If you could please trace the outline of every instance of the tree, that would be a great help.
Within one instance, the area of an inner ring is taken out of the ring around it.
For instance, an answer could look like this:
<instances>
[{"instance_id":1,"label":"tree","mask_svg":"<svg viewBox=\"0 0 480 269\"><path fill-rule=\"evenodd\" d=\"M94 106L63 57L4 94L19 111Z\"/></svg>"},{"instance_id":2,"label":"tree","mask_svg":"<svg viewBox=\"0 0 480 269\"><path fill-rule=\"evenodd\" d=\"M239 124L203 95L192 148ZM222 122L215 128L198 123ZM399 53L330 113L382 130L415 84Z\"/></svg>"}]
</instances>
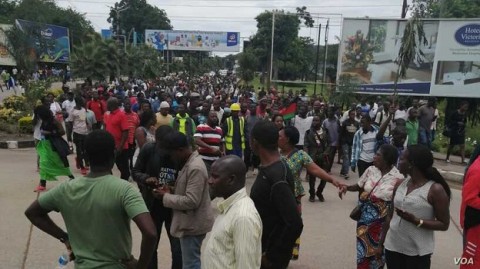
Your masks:
<instances>
[{"instance_id":1,"label":"tree","mask_svg":"<svg viewBox=\"0 0 480 269\"><path fill-rule=\"evenodd\" d=\"M480 14L480 4L478 0L423 0L424 4L426 7L426 17L435 18L477 18Z\"/></svg>"},{"instance_id":2,"label":"tree","mask_svg":"<svg viewBox=\"0 0 480 269\"><path fill-rule=\"evenodd\" d=\"M238 56L239 69L238 71L239 75L243 82L247 85L254 79L255 72L258 65L258 61L256 56L254 52L252 50L248 49L247 49Z\"/></svg>"},{"instance_id":3,"label":"tree","mask_svg":"<svg viewBox=\"0 0 480 269\"><path fill-rule=\"evenodd\" d=\"M11 24L12 24L14 19L11 16L11 15L14 11L16 7L16 2L11 0L0 0L0 23Z\"/></svg>"},{"instance_id":4,"label":"tree","mask_svg":"<svg viewBox=\"0 0 480 269\"><path fill-rule=\"evenodd\" d=\"M124 35L130 36L131 31L139 32L143 34L146 29L152 29L171 30L172 27L165 11L149 4L148 4L146 0L122 0L116 3L110 10L110 14L107 20L111 24L116 35ZM117 29L119 29L120 33L116 33ZM133 41L130 37L128 41ZM121 12L118 10L125 10Z\"/></svg>"},{"instance_id":5,"label":"tree","mask_svg":"<svg viewBox=\"0 0 480 269\"><path fill-rule=\"evenodd\" d=\"M358 88L360 86L353 76L345 74L344 74L339 77L339 82L337 86L338 91L333 93L331 100L335 103L341 105L341 107L348 106L356 100L355 96L355 92Z\"/></svg>"},{"instance_id":6,"label":"tree","mask_svg":"<svg viewBox=\"0 0 480 269\"><path fill-rule=\"evenodd\" d=\"M85 17L85 16L70 8L65 9L57 6L53 0L22 0L16 5L14 10L10 15L11 23L16 19L21 19L44 24L52 24L69 28L69 34L72 42L72 46L80 45L81 41L90 35L95 34L93 27L90 22Z\"/></svg>"}]
</instances>

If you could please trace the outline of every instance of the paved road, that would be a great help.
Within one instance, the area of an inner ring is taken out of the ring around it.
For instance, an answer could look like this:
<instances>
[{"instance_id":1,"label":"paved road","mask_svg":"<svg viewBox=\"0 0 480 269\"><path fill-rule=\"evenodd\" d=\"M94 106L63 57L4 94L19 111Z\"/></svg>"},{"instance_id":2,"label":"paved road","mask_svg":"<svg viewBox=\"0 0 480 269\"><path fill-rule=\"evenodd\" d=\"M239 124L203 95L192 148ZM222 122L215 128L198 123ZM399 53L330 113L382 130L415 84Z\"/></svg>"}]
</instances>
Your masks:
<instances>
[{"instance_id":1,"label":"paved road","mask_svg":"<svg viewBox=\"0 0 480 269\"><path fill-rule=\"evenodd\" d=\"M35 170L35 152L32 148L22 150L0 150L0 204L0 214L2 218L0 225L0 268L55 269L57 257L63 252L62 244L37 229L32 227L23 214L24 210L38 195L32 191L37 184L38 176ZM311 203L304 199L303 216L305 228L303 233L299 260L291 263L289 268L300 269L348 269L355 268L355 223L348 218L349 213L356 203L356 195L350 192L342 201L338 198L335 189L329 184L325 192L326 203L317 202ZM459 218L460 194L459 190L454 190L451 205L452 222L448 231L436 233L436 248L432 260L432 269L446 269L455 268L453 258L461 256L461 234L456 226ZM159 249L160 257L160 268L170 268L170 256L167 238L163 235ZM133 252L137 257L140 247L140 233L136 227L132 227L134 242ZM60 214L52 213L52 217L58 224L63 225ZM453 164L438 163L444 167L453 168ZM254 178L248 177L248 188L253 182ZM333 174L338 176L339 168L337 164ZM54 187L57 183L49 183L48 188ZM357 179L353 178L348 181L353 184ZM304 185L307 190L309 185L304 181ZM75 171L76 176L80 176L78 171ZM461 167L455 169L461 171Z\"/></svg>"}]
</instances>

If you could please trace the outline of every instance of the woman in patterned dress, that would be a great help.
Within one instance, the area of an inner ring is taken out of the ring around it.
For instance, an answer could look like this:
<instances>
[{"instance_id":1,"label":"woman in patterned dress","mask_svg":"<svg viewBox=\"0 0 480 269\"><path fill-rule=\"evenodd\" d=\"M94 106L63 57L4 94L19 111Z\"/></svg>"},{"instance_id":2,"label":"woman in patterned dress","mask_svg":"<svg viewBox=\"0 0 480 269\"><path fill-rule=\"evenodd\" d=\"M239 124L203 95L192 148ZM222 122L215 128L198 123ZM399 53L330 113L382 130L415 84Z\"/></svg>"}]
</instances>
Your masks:
<instances>
[{"instance_id":1,"label":"woman in patterned dress","mask_svg":"<svg viewBox=\"0 0 480 269\"><path fill-rule=\"evenodd\" d=\"M356 234L357 240L356 246L357 250L357 269L379 269L384 267L385 263L385 255L381 246L381 239L385 236L387 221L387 217L391 209L393 192L394 188L404 177L395 166L398 158L398 150L392 145L385 144L380 147L375 156L373 161L373 165L366 170L357 183L343 188L340 195L344 194L348 191L355 192L360 192L359 203L361 210L361 216L357 224Z\"/></svg>"}]
</instances>

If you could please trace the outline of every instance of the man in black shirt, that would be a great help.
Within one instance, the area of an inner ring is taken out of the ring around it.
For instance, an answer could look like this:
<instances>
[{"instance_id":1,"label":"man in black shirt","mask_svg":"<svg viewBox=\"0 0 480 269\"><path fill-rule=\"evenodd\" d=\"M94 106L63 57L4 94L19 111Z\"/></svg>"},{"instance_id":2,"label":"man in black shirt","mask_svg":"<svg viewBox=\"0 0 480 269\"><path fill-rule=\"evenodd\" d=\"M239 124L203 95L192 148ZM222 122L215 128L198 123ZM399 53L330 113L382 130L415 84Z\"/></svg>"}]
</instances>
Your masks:
<instances>
[{"instance_id":1,"label":"man in black shirt","mask_svg":"<svg viewBox=\"0 0 480 269\"><path fill-rule=\"evenodd\" d=\"M348 118L342 123L340 131L340 142L342 146L343 158L343 162L341 171L340 175L347 179L349 178L348 173L349 173L350 161L352 153L352 149L353 139L355 134L360 127L359 123L356 119L356 111L353 109L348 112Z\"/></svg>"},{"instance_id":2,"label":"man in black shirt","mask_svg":"<svg viewBox=\"0 0 480 269\"><path fill-rule=\"evenodd\" d=\"M251 140L250 144L252 149L260 158L261 163L258 175L251 189L251 197L254 202L262 220L263 225L262 242L262 268L273 268L278 269L287 268L292 255L292 250L296 240L301 234L303 227L303 223L297 208L297 204L293 193L294 182L292 174L288 166L280 157L278 150L278 131L273 122L267 121L259 121L253 128L251 134Z\"/></svg>"},{"instance_id":3,"label":"man in black shirt","mask_svg":"<svg viewBox=\"0 0 480 269\"><path fill-rule=\"evenodd\" d=\"M170 243L172 258L172 269L182 269L182 257L180 243L179 239L174 237L170 233L170 228L172 220L172 209L168 208L164 206L162 200L155 199L152 193L153 189L163 185L174 187L177 175L177 172L175 164L169 155L163 148L163 138L174 130L169 126L163 125L157 129L155 135L156 143L148 143L143 146L139 154L132 172L132 177L137 183L157 229L158 237L156 250L157 250L163 223L165 223L165 227ZM157 253L155 252L149 265L148 269L158 269L158 260Z\"/></svg>"}]
</instances>

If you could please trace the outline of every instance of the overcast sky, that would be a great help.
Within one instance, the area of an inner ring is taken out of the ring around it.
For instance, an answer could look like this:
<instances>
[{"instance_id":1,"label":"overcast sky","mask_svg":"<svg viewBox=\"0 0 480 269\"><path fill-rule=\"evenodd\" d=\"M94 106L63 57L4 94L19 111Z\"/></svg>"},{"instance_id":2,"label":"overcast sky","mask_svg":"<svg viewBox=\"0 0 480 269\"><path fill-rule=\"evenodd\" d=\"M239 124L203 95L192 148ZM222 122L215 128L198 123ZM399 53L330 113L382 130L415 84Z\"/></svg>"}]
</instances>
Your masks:
<instances>
[{"instance_id":1,"label":"overcast sky","mask_svg":"<svg viewBox=\"0 0 480 269\"><path fill-rule=\"evenodd\" d=\"M321 0L212 0L146 0L150 4L165 10L175 30L231 31L239 31L242 38L248 38L256 32L256 22L254 18L264 10L281 9L294 12L296 7L306 6L308 11L312 13L317 25L321 23L323 28L326 23L326 18L330 18L329 43L337 43L335 36L340 36L342 17L365 17L400 18L402 0ZM71 7L81 13L85 13L88 18L98 32L102 29L107 29L111 26L107 21L109 9L116 1L112 0L55 0L61 7ZM318 29L302 28L300 34L304 36L309 36L316 41ZM321 39L324 40L324 29L322 29Z\"/></svg>"}]
</instances>

